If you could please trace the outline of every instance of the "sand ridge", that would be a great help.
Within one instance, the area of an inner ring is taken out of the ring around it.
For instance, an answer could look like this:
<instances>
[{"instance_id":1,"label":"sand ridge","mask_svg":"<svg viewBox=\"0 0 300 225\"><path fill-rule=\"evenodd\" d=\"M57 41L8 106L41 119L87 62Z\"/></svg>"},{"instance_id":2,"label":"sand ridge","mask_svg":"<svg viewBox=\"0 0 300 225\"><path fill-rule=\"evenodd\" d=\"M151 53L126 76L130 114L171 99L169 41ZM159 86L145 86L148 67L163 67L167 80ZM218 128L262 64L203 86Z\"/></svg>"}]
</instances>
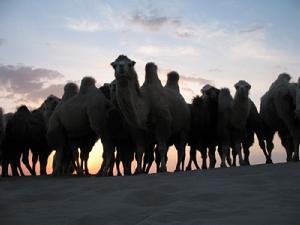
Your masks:
<instances>
[{"instance_id":1,"label":"sand ridge","mask_svg":"<svg viewBox=\"0 0 300 225\"><path fill-rule=\"evenodd\" d=\"M144 175L127 177L15 177L0 179L0 225L27 224L66 224L70 225L117 224L123 225L130 224L211 224L215 225L234 224L299 224L298 211L300 204L300 163L284 163L272 165L262 165L222 169L215 169L204 171L197 171Z\"/></svg>"}]
</instances>

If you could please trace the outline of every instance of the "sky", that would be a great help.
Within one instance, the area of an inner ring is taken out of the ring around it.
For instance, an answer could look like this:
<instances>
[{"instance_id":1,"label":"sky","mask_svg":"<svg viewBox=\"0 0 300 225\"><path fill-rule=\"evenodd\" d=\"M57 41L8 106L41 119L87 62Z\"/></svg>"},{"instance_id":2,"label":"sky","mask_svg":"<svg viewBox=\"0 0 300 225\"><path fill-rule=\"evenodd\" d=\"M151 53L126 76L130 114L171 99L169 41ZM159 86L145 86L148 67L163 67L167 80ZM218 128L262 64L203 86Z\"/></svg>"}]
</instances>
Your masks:
<instances>
[{"instance_id":1,"label":"sky","mask_svg":"<svg viewBox=\"0 0 300 225\"><path fill-rule=\"evenodd\" d=\"M68 1L32 1L1 0L0 5L0 105L7 112L15 110L18 105L26 104L33 108L38 107L49 94L62 95L63 85L68 81L79 82L84 75L94 76L99 86L114 79L113 70L109 64L120 54L125 54L135 61L140 83L144 81L144 67L147 62L152 61L158 65L160 78L165 83L167 71L176 70L180 75L180 89L187 102L191 101L192 97L200 93L202 86L209 83L219 87L228 87L234 95L234 84L239 80L245 80L252 85L250 96L259 109L259 99L279 73L287 71L296 81L300 74L300 0L249 0L238 1L234 0L220 1L201 0L143 1L138 0L118 1L84 1L80 0Z\"/></svg>"}]
</instances>

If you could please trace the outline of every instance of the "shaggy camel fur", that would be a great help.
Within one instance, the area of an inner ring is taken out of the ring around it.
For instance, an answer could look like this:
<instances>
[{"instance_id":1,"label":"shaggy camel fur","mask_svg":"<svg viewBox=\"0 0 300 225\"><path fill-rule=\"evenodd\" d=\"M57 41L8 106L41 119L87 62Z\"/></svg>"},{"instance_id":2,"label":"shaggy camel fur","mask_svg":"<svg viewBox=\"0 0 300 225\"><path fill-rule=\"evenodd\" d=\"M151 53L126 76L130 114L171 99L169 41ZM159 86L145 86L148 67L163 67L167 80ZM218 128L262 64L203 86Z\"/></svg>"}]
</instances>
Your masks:
<instances>
[{"instance_id":1,"label":"shaggy camel fur","mask_svg":"<svg viewBox=\"0 0 300 225\"><path fill-rule=\"evenodd\" d=\"M282 144L285 148L287 155L287 162L292 160L297 161L299 160L299 148L300 134L299 117L300 97L300 89L299 84L290 83L291 75L284 73L279 75L277 79L274 81L269 89L263 96L261 99L260 113L262 117L264 124L264 135L266 142L269 155L271 157L272 150L274 146L273 143L274 134L278 131L279 136L281 139Z\"/></svg>"},{"instance_id":2,"label":"shaggy camel fur","mask_svg":"<svg viewBox=\"0 0 300 225\"><path fill-rule=\"evenodd\" d=\"M109 168L113 153L113 149L111 141L107 131L108 111L110 107L110 103L109 102L102 93L95 85L96 82L94 78L86 77L82 79L79 93L67 100L57 108L50 119L47 134L48 139L56 146L57 153L55 166L53 174L59 174L62 166L63 150L66 146L69 148L75 161L75 167L78 174L83 173L78 158L78 147L91 147L89 146L79 146L81 142L80 140L85 137L92 137L101 138L105 154L105 158L103 164L104 165L98 173L100 175L106 175Z\"/></svg>"},{"instance_id":3,"label":"shaggy camel fur","mask_svg":"<svg viewBox=\"0 0 300 225\"><path fill-rule=\"evenodd\" d=\"M197 169L199 169L196 159L196 150L199 149L203 160L202 169L207 169L207 149L209 150L210 168L214 168L216 163L215 154L217 143L217 136L216 138L218 119L218 103L219 89L216 88L210 85L206 85L201 89L202 95L201 97L197 96L193 99L191 107L191 128L189 140L189 144L191 148L190 153L190 160L186 170L191 170L191 164L193 161Z\"/></svg>"},{"instance_id":4,"label":"shaggy camel fur","mask_svg":"<svg viewBox=\"0 0 300 225\"><path fill-rule=\"evenodd\" d=\"M183 160L189 124L190 115L188 107L181 95L174 91L163 87L157 75L157 68L155 64L151 63L146 65L146 78L143 87L140 89L137 75L134 69L135 62L123 55L121 55L111 64L115 71L115 75L117 82L117 101L122 113L129 124L135 128L132 134L136 147L136 156L137 164L136 173L142 173L142 157L147 145L146 137L149 135L154 139L161 157L161 162L160 171L166 171L166 157L169 138L174 134L178 137L175 145L178 151L178 158L176 170L180 170L180 164Z\"/></svg>"}]
</instances>

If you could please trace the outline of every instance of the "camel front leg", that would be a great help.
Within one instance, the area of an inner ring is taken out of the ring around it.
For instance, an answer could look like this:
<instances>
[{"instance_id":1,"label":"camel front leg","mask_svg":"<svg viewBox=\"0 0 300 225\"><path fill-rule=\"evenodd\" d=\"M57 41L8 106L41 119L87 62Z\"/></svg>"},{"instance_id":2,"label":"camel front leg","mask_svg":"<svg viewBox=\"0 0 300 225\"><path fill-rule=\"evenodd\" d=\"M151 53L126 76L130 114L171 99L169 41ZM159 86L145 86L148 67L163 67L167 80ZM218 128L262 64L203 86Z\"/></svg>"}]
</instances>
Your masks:
<instances>
[{"instance_id":1,"label":"camel front leg","mask_svg":"<svg viewBox=\"0 0 300 225\"><path fill-rule=\"evenodd\" d=\"M101 139L103 146L103 155L104 159L100 169L97 175L100 176L106 176L108 173L111 165L112 159L113 161L114 147L110 139L106 137L105 137Z\"/></svg>"},{"instance_id":2,"label":"camel front leg","mask_svg":"<svg viewBox=\"0 0 300 225\"><path fill-rule=\"evenodd\" d=\"M299 142L295 137L294 144L294 150L293 161L299 161Z\"/></svg>"}]
</instances>

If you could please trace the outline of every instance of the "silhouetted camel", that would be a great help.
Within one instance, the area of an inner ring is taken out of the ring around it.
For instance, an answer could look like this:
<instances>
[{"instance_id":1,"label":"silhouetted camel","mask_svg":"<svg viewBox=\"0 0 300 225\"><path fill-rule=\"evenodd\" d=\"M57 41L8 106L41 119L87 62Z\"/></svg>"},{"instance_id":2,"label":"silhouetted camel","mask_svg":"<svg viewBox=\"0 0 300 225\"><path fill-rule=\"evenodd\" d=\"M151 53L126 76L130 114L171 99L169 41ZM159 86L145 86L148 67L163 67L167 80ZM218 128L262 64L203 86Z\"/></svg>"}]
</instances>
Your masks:
<instances>
[{"instance_id":1,"label":"silhouetted camel","mask_svg":"<svg viewBox=\"0 0 300 225\"><path fill-rule=\"evenodd\" d=\"M30 166L28 157L29 153L28 130L27 123L30 116L30 112L26 106L22 104L17 110L10 119L8 119L6 127L6 132L5 137L3 143L3 153L2 158L3 156L2 167L2 176L8 176L8 167L10 164L12 171L12 176L18 176L19 174L24 175L20 162L22 156L22 161L30 173L33 175L34 173Z\"/></svg>"},{"instance_id":2,"label":"silhouetted camel","mask_svg":"<svg viewBox=\"0 0 300 225\"><path fill-rule=\"evenodd\" d=\"M29 147L32 153L32 168L35 175L36 173L35 169L38 159L40 163L40 175L46 175L46 169L48 158L53 149L51 147L48 143L46 136L47 127L48 121L48 115L46 115L46 112L54 111L55 107L59 103L60 99L55 96L49 95L43 103L38 109L32 111L30 116L29 116L27 125L28 129L28 137Z\"/></svg>"},{"instance_id":3,"label":"silhouetted camel","mask_svg":"<svg viewBox=\"0 0 300 225\"><path fill-rule=\"evenodd\" d=\"M292 161L290 160L299 161L299 152L300 130L299 122L300 102L300 90L299 83L290 83L291 75L284 73L279 75L277 79L272 83L268 91L261 97L260 114L264 123L264 137L266 141L269 157L271 157L272 150L274 146L273 143L274 134L278 131L279 136L282 144L285 148L287 155L287 161Z\"/></svg>"},{"instance_id":4,"label":"silhouetted camel","mask_svg":"<svg viewBox=\"0 0 300 225\"><path fill-rule=\"evenodd\" d=\"M216 163L215 152L217 144L217 139L216 132L217 134L218 114L218 103L219 89L216 88L210 85L206 85L201 89L202 95L201 97L195 96L191 105L191 127L189 139L189 144L191 148L190 153L190 160L186 170L191 170L191 164L193 161L197 169L199 169L196 159L196 150L199 149L203 160L202 169L207 169L207 149L209 152L209 156L210 162L209 167L214 168Z\"/></svg>"}]
</instances>

